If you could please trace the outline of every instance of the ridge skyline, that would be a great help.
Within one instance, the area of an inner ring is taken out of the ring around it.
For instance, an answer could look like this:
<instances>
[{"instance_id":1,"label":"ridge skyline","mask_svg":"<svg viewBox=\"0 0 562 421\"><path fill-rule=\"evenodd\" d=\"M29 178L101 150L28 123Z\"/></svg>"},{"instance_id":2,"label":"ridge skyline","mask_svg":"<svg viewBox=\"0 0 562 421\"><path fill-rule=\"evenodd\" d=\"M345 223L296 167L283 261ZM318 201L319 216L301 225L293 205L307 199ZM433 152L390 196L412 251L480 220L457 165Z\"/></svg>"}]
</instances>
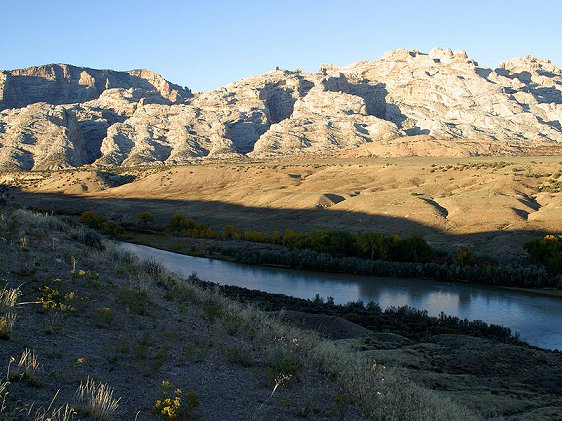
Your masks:
<instances>
[{"instance_id":1,"label":"ridge skyline","mask_svg":"<svg viewBox=\"0 0 562 421\"><path fill-rule=\"evenodd\" d=\"M128 72L141 71L148 71L160 76L171 83L189 89L195 93L203 93L222 88L232 83L266 74L276 70L289 71L289 72L300 71L304 73L319 73L324 66L332 66L335 68L347 68L359 63L377 62L387 54L401 51L416 52L421 55L428 55L430 51L435 49L455 52L460 51L468 53L467 50L460 49L444 48L439 46L435 46L426 52L419 49L398 48L386 50L377 58L360 58L345 64L335 64L335 62L326 62L317 64L314 70L307 70L297 66L292 69L274 65L268 69L260 73L249 74L210 89L202 90L192 89L191 83L183 84L175 80L168 78L164 74L146 66L124 69L109 67L97 67L93 65L85 64L87 65L65 62L52 62L40 64L36 64L23 67L7 69L0 69L0 72L12 72L35 68L40 68L48 66L69 66L100 71ZM559 68L562 64L559 64L548 57L536 55L531 52L528 53L511 57L511 58L498 61L494 67L483 63L469 54L468 55L471 59L475 60L477 66L493 70L500 69L502 64L519 59L531 58L546 61Z\"/></svg>"}]
</instances>

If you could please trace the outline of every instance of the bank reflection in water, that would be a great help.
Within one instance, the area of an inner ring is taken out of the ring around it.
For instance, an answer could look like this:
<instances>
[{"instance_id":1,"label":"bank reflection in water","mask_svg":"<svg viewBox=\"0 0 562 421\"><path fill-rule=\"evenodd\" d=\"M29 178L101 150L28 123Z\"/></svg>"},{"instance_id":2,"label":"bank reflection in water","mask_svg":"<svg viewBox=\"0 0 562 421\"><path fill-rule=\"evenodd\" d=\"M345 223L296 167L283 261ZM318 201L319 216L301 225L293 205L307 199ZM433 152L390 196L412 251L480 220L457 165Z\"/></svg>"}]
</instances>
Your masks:
<instances>
[{"instance_id":1,"label":"bank reflection in water","mask_svg":"<svg viewBox=\"0 0 562 421\"><path fill-rule=\"evenodd\" d=\"M304 298L314 298L316 293L325 298L331 296L338 305L357 300L377 302L382 307L407 305L428 311L430 315L438 316L442 311L449 315L506 326L519 333L523 339L534 345L546 348L562 350L562 299L488 287L480 287L457 283L447 283L428 280L388 278L335 274L243 265L210 259L187 256L139 245L120 243L121 247L132 252L145 259L154 259L161 262L168 268L186 277L195 272L204 280Z\"/></svg>"}]
</instances>

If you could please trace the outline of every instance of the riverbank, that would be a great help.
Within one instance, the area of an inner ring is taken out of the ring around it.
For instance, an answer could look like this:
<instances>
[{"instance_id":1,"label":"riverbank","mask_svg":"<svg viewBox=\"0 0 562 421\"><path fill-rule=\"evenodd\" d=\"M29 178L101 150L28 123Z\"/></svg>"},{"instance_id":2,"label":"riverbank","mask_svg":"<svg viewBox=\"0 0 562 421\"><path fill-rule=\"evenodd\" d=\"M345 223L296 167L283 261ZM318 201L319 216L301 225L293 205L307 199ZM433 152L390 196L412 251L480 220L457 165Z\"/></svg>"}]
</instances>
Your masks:
<instances>
[{"instance_id":1,"label":"riverbank","mask_svg":"<svg viewBox=\"0 0 562 421\"><path fill-rule=\"evenodd\" d=\"M257 307L271 314L279 315L284 321L333 339L387 367L399 371L404 377L413 378L431 389L436 389L472 408L476 408L486 418L545 420L558 419L561 414L562 400L558 390L562 372L562 353L548 351L511 341L503 341L454 333L422 312L408 308L397 308L384 313L374 306L355 303L340 306L327 302L320 297L310 300L269 293L230 285L218 285L212 282L203 281L192 275L189 280L209 290L216 290L232 298ZM167 260L161 260L163 251L155 254L143 254L144 257L168 264ZM179 264L184 269L183 273L200 269L180 259ZM223 266L216 262L210 263L216 274L223 273ZM264 275L264 281L276 281ZM249 267L247 272L253 272Z\"/></svg>"},{"instance_id":2,"label":"riverbank","mask_svg":"<svg viewBox=\"0 0 562 421\"><path fill-rule=\"evenodd\" d=\"M562 355L519 345L463 335L437 334L416 340L388 332L365 330L352 321L321 313L265 311L225 296L214 287L208 288L170 273L155 261L143 262L117 250L96 233L53 217L20 210L14 214L4 208L0 220L0 236L6 240L0 260L0 273L9 291L18 291L17 305L9 308L18 315L0 350L2 360L15 359L0 393L7 397L0 418L25 419L30 410L46 413L77 409L82 417L92 411L92 401L80 402L74 391L91 376L112 390L112 399L122 398L110 419L131 419L140 411L139 419L158 419L151 411L162 398L162 380L165 394L182 394L181 405L195 396L198 406L180 406L191 416L211 420L234 419L291 419L302 418L336 420L384 419L419 420L467 420L487 418L550 420L560 418L562 405L559 386L562 382ZM32 351L41 368L26 370L16 362L27 348ZM4 306L0 315L8 317ZM295 329L294 323L307 330Z\"/></svg>"},{"instance_id":3,"label":"riverbank","mask_svg":"<svg viewBox=\"0 0 562 421\"><path fill-rule=\"evenodd\" d=\"M159 233L142 230L128 230L122 239L128 242L147 246L180 254L197 257L203 257L232 262L245 263L237 260L233 255L235 253L227 254L222 253L218 250L230 249L234 252L239 251L264 251L268 252L272 251L281 253L287 249L283 246L245 241L203 239L199 238L185 237L180 237L165 233ZM532 294L562 298L562 289L548 288L529 288L513 287L498 285L493 285L493 287L507 290L516 291ZM482 284L459 280L453 280L451 281L475 286L490 287L490 284ZM265 264L250 264L256 266L290 268L290 265L276 264ZM298 268L301 270L316 272L331 272L304 268Z\"/></svg>"}]
</instances>

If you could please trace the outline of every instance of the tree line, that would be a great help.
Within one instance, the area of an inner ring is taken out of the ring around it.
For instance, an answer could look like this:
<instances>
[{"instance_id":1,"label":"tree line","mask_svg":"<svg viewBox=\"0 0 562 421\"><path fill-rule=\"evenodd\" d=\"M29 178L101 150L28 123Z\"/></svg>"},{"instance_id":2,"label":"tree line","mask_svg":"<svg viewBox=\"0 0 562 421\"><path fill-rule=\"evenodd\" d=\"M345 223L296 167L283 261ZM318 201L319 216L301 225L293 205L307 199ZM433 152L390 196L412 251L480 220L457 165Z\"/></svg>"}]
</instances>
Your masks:
<instances>
[{"instance_id":1,"label":"tree line","mask_svg":"<svg viewBox=\"0 0 562 421\"><path fill-rule=\"evenodd\" d=\"M227 224L221 230L213 228L186 215L178 213L174 214L165 226L157 225L153 214L149 212L137 213L136 222L137 228L165 231L173 235L222 240L240 240L284 246L283 250L243 249L217 245L209 245L209 251L216 251L241 263L279 265L296 268L365 275L437 279L443 281L465 281L483 284L537 288L558 286L562 288L562 280L552 273L562 273L562 236L550 236L530 241L524 246L531 257L541 264L517 263L476 264L474 254L468 246L460 246L453 258L440 256L421 236L413 235L404 239L395 234L385 234L374 232L318 231L312 232L301 232L288 229L266 233L255 230L241 230L233 224ZM122 226L90 211L81 214L80 221L111 236L118 237L125 232Z\"/></svg>"},{"instance_id":2,"label":"tree line","mask_svg":"<svg viewBox=\"0 0 562 421\"><path fill-rule=\"evenodd\" d=\"M416 234L404 239L395 234L386 235L381 233L371 232L365 232L355 233L343 231L327 231L301 232L288 229L282 232L274 231L270 234L254 230L241 230L232 224L228 224L220 231L214 229L185 215L175 213L171 218L168 228L170 233L192 237L217 239L222 240L242 240L261 243L268 243L286 246L291 249L302 250L312 250L318 253L325 253L337 256L352 256L366 258L372 261L377 260L409 262L428 262L433 255L433 251L429 244L421 237Z\"/></svg>"}]
</instances>

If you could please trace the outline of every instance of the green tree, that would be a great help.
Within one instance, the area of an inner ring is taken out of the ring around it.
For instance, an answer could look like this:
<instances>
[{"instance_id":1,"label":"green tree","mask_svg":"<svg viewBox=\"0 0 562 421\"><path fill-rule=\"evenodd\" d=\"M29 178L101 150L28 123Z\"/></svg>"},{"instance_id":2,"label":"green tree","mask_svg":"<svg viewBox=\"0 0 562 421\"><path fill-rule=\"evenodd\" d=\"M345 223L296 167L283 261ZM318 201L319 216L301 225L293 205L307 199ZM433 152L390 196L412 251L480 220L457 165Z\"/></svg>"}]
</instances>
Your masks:
<instances>
[{"instance_id":1,"label":"green tree","mask_svg":"<svg viewBox=\"0 0 562 421\"><path fill-rule=\"evenodd\" d=\"M367 254L372 261L377 259L384 260L388 259L389 241L382 233L366 232L357 234L356 238L356 242L357 248L360 252Z\"/></svg>"},{"instance_id":2,"label":"green tree","mask_svg":"<svg viewBox=\"0 0 562 421\"><path fill-rule=\"evenodd\" d=\"M474 264L475 259L472 251L469 246L463 245L458 248L457 253L454 259L454 263L461 266L468 266Z\"/></svg>"},{"instance_id":3,"label":"green tree","mask_svg":"<svg viewBox=\"0 0 562 421\"><path fill-rule=\"evenodd\" d=\"M170 225L170 229L174 232L182 232L192 230L198 225L193 219L187 216L182 214L176 213L171 217L169 225Z\"/></svg>"},{"instance_id":4,"label":"green tree","mask_svg":"<svg viewBox=\"0 0 562 421\"><path fill-rule=\"evenodd\" d=\"M229 239L238 240L242 237L238 228L232 224L228 224L224 226L223 231L223 238L225 239Z\"/></svg>"},{"instance_id":5,"label":"green tree","mask_svg":"<svg viewBox=\"0 0 562 421\"><path fill-rule=\"evenodd\" d=\"M81 215L79 219L80 222L85 224L95 229L100 229L106 220L105 218L97 214L96 212L92 211L86 211L81 214Z\"/></svg>"},{"instance_id":6,"label":"green tree","mask_svg":"<svg viewBox=\"0 0 562 421\"><path fill-rule=\"evenodd\" d=\"M154 214L150 212L141 212L136 215L137 223L138 226L143 227L147 227L153 225L155 222Z\"/></svg>"},{"instance_id":7,"label":"green tree","mask_svg":"<svg viewBox=\"0 0 562 421\"><path fill-rule=\"evenodd\" d=\"M414 235L409 238L404 240L394 239L390 247L389 256L390 260L409 262L424 262L428 261L432 254L432 250L428 243L420 236Z\"/></svg>"},{"instance_id":8,"label":"green tree","mask_svg":"<svg viewBox=\"0 0 562 421\"><path fill-rule=\"evenodd\" d=\"M524 247L532 258L542 263L550 270L558 273L562 273L562 236L548 235L540 239L534 239L527 242Z\"/></svg>"}]
</instances>

